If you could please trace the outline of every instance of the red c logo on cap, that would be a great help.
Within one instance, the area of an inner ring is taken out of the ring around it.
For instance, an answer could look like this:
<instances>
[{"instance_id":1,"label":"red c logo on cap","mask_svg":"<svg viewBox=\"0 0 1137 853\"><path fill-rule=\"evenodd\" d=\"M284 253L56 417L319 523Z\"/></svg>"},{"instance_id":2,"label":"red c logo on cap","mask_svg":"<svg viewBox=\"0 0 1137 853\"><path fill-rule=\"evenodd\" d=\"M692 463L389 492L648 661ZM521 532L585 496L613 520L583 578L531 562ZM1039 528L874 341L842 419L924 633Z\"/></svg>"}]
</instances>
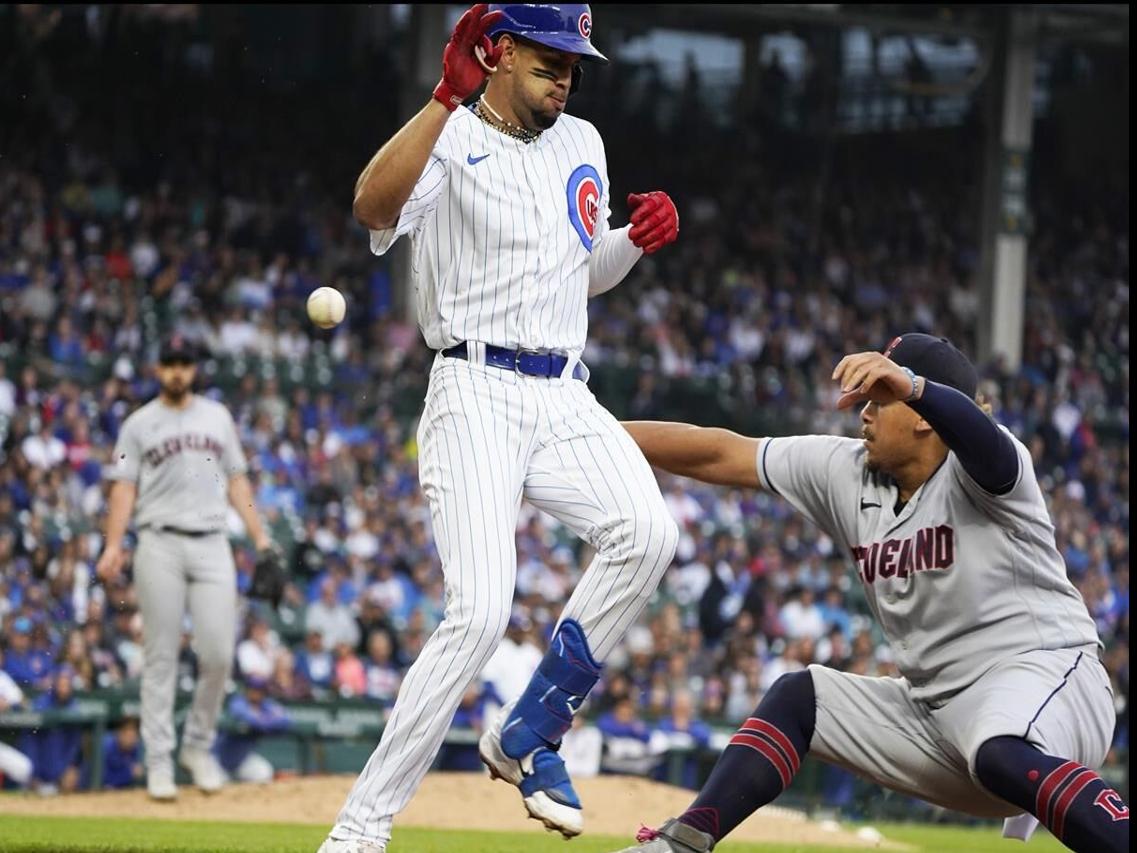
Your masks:
<instances>
[{"instance_id":1,"label":"red c logo on cap","mask_svg":"<svg viewBox=\"0 0 1137 853\"><path fill-rule=\"evenodd\" d=\"M591 18L589 12L583 12L578 19L578 30L585 39L589 39L591 31Z\"/></svg>"}]
</instances>

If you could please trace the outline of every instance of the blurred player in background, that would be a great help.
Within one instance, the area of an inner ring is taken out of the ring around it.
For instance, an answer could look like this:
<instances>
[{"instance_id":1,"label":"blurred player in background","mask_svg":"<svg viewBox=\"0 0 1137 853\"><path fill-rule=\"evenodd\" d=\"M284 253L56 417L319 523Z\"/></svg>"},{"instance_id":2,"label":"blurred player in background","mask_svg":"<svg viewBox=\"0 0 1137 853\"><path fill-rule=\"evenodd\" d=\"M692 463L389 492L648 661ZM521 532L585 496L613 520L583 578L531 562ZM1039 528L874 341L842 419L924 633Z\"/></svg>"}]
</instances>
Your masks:
<instances>
[{"instance_id":1,"label":"blurred player in background","mask_svg":"<svg viewBox=\"0 0 1137 853\"><path fill-rule=\"evenodd\" d=\"M123 540L133 512L139 539L132 566L143 620L144 648L141 700L141 724L149 796L163 801L176 798L172 755L175 744L173 713L179 645L187 603L193 626L198 679L178 759L200 789L211 793L222 788L226 776L211 751L234 654L237 616L236 570L226 531L228 505L234 506L259 552L270 554L272 544L255 509L246 464L233 418L223 405L193 393L197 353L190 341L175 335L162 345L156 370L160 391L158 397L131 414L123 424L115 447L105 546L95 571L106 581L115 579L125 563Z\"/></svg>"}]
</instances>

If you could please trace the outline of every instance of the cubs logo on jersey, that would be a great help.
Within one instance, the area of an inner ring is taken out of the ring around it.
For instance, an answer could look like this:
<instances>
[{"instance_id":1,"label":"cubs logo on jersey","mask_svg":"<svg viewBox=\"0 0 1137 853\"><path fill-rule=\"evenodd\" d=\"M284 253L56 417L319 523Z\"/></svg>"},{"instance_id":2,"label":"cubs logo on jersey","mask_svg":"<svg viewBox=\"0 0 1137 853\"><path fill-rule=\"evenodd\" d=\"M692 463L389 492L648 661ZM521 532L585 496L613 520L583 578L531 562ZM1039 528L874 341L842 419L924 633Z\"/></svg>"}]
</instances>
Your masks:
<instances>
[{"instance_id":1,"label":"cubs logo on jersey","mask_svg":"<svg viewBox=\"0 0 1137 853\"><path fill-rule=\"evenodd\" d=\"M586 249L591 253L600 209L600 201L602 193L602 182L596 169L592 165L584 164L576 168L569 177L566 189L569 219Z\"/></svg>"}]
</instances>

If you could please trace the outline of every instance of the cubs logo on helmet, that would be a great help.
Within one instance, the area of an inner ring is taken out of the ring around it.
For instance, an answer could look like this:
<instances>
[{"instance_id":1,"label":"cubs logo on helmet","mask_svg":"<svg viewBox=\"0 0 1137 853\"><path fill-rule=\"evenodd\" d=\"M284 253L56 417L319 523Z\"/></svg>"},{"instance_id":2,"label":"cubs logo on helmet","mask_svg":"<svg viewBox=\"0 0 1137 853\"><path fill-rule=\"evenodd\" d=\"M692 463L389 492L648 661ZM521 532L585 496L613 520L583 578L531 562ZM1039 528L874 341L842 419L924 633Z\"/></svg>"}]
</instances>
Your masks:
<instances>
[{"instance_id":1,"label":"cubs logo on helmet","mask_svg":"<svg viewBox=\"0 0 1137 853\"><path fill-rule=\"evenodd\" d=\"M593 166L585 164L576 168L569 177L566 188L569 219L586 249L591 252L598 219L600 215L600 205L603 189L599 174Z\"/></svg>"},{"instance_id":2,"label":"cubs logo on helmet","mask_svg":"<svg viewBox=\"0 0 1137 853\"><path fill-rule=\"evenodd\" d=\"M486 31L491 40L501 33L509 33L557 50L578 54L582 60L589 60L605 64L609 60L591 44L592 21L590 7L586 4L490 4L488 8L490 12L499 11L503 13L502 17Z\"/></svg>"}]
</instances>

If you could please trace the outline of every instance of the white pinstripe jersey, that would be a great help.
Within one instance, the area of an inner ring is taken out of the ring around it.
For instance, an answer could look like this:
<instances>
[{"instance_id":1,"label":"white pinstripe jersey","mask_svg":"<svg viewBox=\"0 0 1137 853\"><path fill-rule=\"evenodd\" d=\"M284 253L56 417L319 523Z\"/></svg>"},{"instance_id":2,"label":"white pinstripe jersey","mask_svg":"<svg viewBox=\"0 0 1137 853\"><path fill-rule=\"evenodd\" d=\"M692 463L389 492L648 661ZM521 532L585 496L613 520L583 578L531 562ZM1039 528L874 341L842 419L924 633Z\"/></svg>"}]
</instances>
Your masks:
<instances>
[{"instance_id":1,"label":"white pinstripe jersey","mask_svg":"<svg viewBox=\"0 0 1137 853\"><path fill-rule=\"evenodd\" d=\"M757 463L761 484L783 497L849 550L871 607L892 648L898 669L913 685L912 697L923 700L945 699L974 682L989 668L1015 655L1036 650L1076 648L1101 642L1082 598L1068 578L1028 449L1008 432L1019 456L1020 476L1011 490L1002 496L988 493L971 478L953 452L896 515L897 488L891 479L868 472L864 463L865 448L860 440L828 436L807 436L767 439L759 444Z\"/></svg>"},{"instance_id":2,"label":"white pinstripe jersey","mask_svg":"<svg viewBox=\"0 0 1137 853\"><path fill-rule=\"evenodd\" d=\"M436 351L469 340L511 348L557 351L579 356L585 347L590 252L608 230L609 191L603 143L596 128L586 121L564 114L534 142L525 144L490 127L468 109L460 108L449 119L394 228L371 232L372 252L383 255L400 235L410 234L419 323L427 345Z\"/></svg>"}]
</instances>

